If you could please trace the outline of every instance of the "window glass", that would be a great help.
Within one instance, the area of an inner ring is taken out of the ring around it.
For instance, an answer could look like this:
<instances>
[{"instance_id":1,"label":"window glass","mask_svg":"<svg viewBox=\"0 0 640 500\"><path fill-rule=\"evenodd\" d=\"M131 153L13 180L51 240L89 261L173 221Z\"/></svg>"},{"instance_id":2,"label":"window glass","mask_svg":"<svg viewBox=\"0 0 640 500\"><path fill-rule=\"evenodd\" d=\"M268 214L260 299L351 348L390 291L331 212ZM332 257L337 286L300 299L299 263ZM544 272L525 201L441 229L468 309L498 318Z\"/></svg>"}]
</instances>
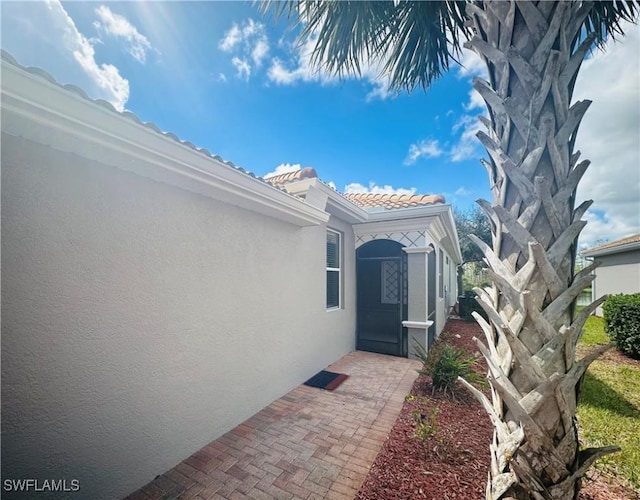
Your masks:
<instances>
[{"instance_id":1,"label":"window glass","mask_svg":"<svg viewBox=\"0 0 640 500\"><path fill-rule=\"evenodd\" d=\"M329 230L327 233L327 245L326 264L327 268L340 268L340 234Z\"/></svg>"},{"instance_id":2,"label":"window glass","mask_svg":"<svg viewBox=\"0 0 640 500\"><path fill-rule=\"evenodd\" d=\"M340 307L340 291L341 279L340 275L341 267L341 242L340 233L328 229L326 243L326 305L327 309Z\"/></svg>"},{"instance_id":3,"label":"window glass","mask_svg":"<svg viewBox=\"0 0 640 500\"><path fill-rule=\"evenodd\" d=\"M326 308L336 308L340 306L339 299L339 272L333 271L327 271L327 297Z\"/></svg>"}]
</instances>

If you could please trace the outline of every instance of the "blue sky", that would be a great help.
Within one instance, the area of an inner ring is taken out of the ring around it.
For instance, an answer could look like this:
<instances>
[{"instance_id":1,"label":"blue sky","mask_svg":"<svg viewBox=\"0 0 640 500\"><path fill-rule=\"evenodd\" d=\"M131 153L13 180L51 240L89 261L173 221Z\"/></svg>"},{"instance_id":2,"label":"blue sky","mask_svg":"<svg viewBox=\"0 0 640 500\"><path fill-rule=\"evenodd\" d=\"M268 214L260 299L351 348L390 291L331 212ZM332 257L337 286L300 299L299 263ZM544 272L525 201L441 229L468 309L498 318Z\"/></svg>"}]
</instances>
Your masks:
<instances>
[{"instance_id":1,"label":"blue sky","mask_svg":"<svg viewBox=\"0 0 640 500\"><path fill-rule=\"evenodd\" d=\"M320 177L342 192L355 191L442 193L455 208L468 209L479 197L490 199L487 175L479 160L484 154L474 135L480 128L476 117L483 112L481 100L471 92L470 77L482 73L477 59L469 52L462 57L466 68L456 67L426 92L390 94L374 63L366 66L361 77L341 80L309 68L309 47L295 44L295 31L286 30L286 22L262 16L251 2L65 2L2 2L2 45L20 64L46 69L58 82L80 86L90 97L108 100L119 110L127 110L258 175L312 165ZM627 37L604 53L598 51L585 63L574 97L595 100L581 128L577 147L593 162L579 189L578 200L595 199L582 240L587 245L600 240L614 240L640 231L640 29L629 25Z\"/></svg>"}]
</instances>

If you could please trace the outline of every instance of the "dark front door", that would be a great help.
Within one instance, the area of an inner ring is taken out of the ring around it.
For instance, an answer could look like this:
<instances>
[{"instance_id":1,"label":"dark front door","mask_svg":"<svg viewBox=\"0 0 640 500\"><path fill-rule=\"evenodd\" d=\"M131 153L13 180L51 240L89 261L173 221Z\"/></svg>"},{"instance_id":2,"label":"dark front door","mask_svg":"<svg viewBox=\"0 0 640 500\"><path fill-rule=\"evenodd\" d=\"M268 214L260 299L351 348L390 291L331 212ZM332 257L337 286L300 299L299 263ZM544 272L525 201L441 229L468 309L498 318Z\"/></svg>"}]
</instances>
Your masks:
<instances>
[{"instance_id":1,"label":"dark front door","mask_svg":"<svg viewBox=\"0 0 640 500\"><path fill-rule=\"evenodd\" d=\"M407 356L406 330L402 326L402 321L406 316L406 255L402 250L402 244L388 240L376 240L367 244L357 250L357 349L399 356Z\"/></svg>"}]
</instances>

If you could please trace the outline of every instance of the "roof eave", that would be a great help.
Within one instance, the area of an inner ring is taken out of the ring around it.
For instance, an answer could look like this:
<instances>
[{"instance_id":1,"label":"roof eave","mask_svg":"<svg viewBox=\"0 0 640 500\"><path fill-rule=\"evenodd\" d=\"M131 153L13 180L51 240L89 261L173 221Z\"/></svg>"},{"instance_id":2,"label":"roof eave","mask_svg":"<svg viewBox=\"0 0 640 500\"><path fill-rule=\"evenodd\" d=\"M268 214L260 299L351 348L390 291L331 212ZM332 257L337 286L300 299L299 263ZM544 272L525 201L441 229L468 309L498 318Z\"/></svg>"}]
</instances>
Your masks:
<instances>
[{"instance_id":1,"label":"roof eave","mask_svg":"<svg viewBox=\"0 0 640 500\"><path fill-rule=\"evenodd\" d=\"M640 242L633 242L627 244L600 249L585 250L581 253L583 257L594 257L607 255L626 252L635 250L640 249Z\"/></svg>"},{"instance_id":2,"label":"roof eave","mask_svg":"<svg viewBox=\"0 0 640 500\"><path fill-rule=\"evenodd\" d=\"M316 178L309 178L289 183L283 186L289 193L298 196L305 197L310 188L317 189L327 196L326 211L332 215L346 222L353 224L364 222L368 219L369 215L366 211L356 205L328 186L323 182Z\"/></svg>"},{"instance_id":3,"label":"roof eave","mask_svg":"<svg viewBox=\"0 0 640 500\"><path fill-rule=\"evenodd\" d=\"M383 228L385 223L393 223L399 224L398 228L412 228L416 223L429 221L427 225L437 234L438 240L446 249L452 259L458 264L462 264L462 258L457 231L455 225L451 205L447 204L437 204L399 209L387 210L380 212L367 213L367 220L354 226L356 232L368 231L373 226Z\"/></svg>"},{"instance_id":4,"label":"roof eave","mask_svg":"<svg viewBox=\"0 0 640 500\"><path fill-rule=\"evenodd\" d=\"M28 70L3 57L2 62L2 131L37 142L42 142L61 151L75 153L104 164L128 171L252 211L282 220L298 226L318 225L327 221L330 214L309 205L285 192L188 143L180 142L174 135L161 133L155 126L143 124L131 113L122 114L108 106L61 86L45 74Z\"/></svg>"},{"instance_id":5,"label":"roof eave","mask_svg":"<svg viewBox=\"0 0 640 500\"><path fill-rule=\"evenodd\" d=\"M434 204L432 205L428 205L387 210L372 212L367 212L367 221L370 222L400 219L405 219L436 215L443 213L445 213L450 210L450 205L446 204Z\"/></svg>"}]
</instances>

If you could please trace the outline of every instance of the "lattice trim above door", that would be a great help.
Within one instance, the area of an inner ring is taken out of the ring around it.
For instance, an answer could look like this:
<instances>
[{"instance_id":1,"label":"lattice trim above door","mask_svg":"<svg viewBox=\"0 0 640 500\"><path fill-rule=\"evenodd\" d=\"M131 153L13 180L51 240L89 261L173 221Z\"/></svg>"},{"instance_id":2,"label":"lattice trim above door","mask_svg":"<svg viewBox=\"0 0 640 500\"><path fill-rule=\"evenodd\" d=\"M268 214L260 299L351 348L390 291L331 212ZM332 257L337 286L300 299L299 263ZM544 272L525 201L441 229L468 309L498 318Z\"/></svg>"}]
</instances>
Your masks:
<instances>
[{"instance_id":1,"label":"lattice trim above door","mask_svg":"<svg viewBox=\"0 0 640 500\"><path fill-rule=\"evenodd\" d=\"M426 245L426 231L404 231L402 232L382 232L356 235L356 248L364 244L377 239L386 239L396 241L409 248L416 247L421 247Z\"/></svg>"}]
</instances>

